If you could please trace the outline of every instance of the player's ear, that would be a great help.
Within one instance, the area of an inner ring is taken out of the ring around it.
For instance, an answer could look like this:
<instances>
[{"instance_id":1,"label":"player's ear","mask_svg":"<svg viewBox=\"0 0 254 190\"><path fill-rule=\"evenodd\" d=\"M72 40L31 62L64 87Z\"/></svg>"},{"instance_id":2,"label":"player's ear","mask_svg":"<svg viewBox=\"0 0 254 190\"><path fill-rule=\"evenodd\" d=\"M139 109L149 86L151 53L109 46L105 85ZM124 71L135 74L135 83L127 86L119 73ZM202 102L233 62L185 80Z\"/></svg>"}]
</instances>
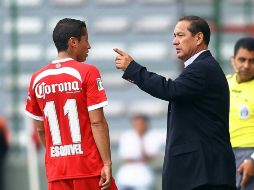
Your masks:
<instances>
[{"instance_id":1,"label":"player's ear","mask_svg":"<svg viewBox=\"0 0 254 190\"><path fill-rule=\"evenodd\" d=\"M77 38L73 37L70 37L68 41L69 48L70 47L76 47L78 43L78 42Z\"/></svg>"}]
</instances>

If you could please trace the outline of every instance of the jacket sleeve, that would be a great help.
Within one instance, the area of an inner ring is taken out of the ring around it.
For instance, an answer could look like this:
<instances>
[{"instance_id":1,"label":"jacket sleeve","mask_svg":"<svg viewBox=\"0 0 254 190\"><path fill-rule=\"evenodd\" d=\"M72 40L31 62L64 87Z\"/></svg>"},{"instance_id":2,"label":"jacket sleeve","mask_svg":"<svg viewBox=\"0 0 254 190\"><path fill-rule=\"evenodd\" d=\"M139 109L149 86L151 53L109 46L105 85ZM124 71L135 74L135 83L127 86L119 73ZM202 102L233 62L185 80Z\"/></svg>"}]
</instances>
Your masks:
<instances>
[{"instance_id":1,"label":"jacket sleeve","mask_svg":"<svg viewBox=\"0 0 254 190\"><path fill-rule=\"evenodd\" d=\"M147 71L147 69L134 61L133 60L125 71L123 77L124 79L136 84L140 89L157 98L168 101L176 101L180 100L183 101L187 101L194 100L200 98L204 94L205 86L205 71L202 72L202 68L197 67L195 64L188 66L188 69L185 69L179 77L174 80L170 79L166 79L166 78L155 73Z\"/></svg>"}]
</instances>

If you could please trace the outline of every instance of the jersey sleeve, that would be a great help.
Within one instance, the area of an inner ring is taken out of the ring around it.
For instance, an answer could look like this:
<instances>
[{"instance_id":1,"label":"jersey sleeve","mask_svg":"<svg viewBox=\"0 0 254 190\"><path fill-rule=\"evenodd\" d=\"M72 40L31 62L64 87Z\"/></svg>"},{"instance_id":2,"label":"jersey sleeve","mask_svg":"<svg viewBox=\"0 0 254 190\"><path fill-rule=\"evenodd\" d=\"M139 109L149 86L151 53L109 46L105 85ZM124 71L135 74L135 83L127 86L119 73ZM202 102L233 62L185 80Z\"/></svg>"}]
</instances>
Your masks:
<instances>
[{"instance_id":1,"label":"jersey sleeve","mask_svg":"<svg viewBox=\"0 0 254 190\"><path fill-rule=\"evenodd\" d=\"M35 92L32 87L33 80L31 80L29 88L28 96L26 101L26 105L25 112L28 116L36 120L43 121L43 115L36 99L36 97Z\"/></svg>"},{"instance_id":2,"label":"jersey sleeve","mask_svg":"<svg viewBox=\"0 0 254 190\"><path fill-rule=\"evenodd\" d=\"M107 97L105 91L99 71L96 67L91 66L87 75L86 82L86 86L87 90L86 93L87 101L87 105L88 111L91 111L105 106L108 105Z\"/></svg>"}]
</instances>

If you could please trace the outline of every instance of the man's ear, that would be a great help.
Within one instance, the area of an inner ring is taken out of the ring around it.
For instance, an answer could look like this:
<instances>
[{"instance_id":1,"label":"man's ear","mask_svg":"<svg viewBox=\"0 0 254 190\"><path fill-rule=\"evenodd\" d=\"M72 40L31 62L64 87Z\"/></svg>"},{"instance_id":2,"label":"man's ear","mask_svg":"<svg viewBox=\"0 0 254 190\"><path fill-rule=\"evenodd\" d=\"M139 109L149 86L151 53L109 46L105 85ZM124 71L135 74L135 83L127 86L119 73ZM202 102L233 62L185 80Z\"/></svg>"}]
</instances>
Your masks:
<instances>
[{"instance_id":1,"label":"man's ear","mask_svg":"<svg viewBox=\"0 0 254 190\"><path fill-rule=\"evenodd\" d=\"M74 37L70 37L68 41L68 43L69 47L74 48L77 46L78 40Z\"/></svg>"},{"instance_id":2,"label":"man's ear","mask_svg":"<svg viewBox=\"0 0 254 190\"><path fill-rule=\"evenodd\" d=\"M234 64L234 56L231 56L231 59L230 59L232 67Z\"/></svg>"},{"instance_id":3,"label":"man's ear","mask_svg":"<svg viewBox=\"0 0 254 190\"><path fill-rule=\"evenodd\" d=\"M233 56L231 56L231 64L233 68L236 73L238 72L238 70L235 66L235 57Z\"/></svg>"},{"instance_id":4,"label":"man's ear","mask_svg":"<svg viewBox=\"0 0 254 190\"><path fill-rule=\"evenodd\" d=\"M196 35L197 46L198 45L200 45L204 40L204 34L202 32L198 32Z\"/></svg>"}]
</instances>

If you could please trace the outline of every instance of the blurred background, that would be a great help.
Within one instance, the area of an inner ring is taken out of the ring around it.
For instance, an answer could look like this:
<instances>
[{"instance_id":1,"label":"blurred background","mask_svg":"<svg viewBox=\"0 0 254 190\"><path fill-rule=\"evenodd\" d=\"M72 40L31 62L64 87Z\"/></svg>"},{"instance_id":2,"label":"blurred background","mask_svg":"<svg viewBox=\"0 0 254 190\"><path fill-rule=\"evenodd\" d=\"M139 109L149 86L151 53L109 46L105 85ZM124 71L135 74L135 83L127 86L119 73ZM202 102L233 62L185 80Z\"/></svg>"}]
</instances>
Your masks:
<instances>
[{"instance_id":1,"label":"blurred background","mask_svg":"<svg viewBox=\"0 0 254 190\"><path fill-rule=\"evenodd\" d=\"M24 108L29 81L32 73L56 58L57 53L52 40L52 30L59 19L69 17L84 20L87 24L91 48L87 62L96 66L100 69L105 88L108 96L109 104L105 109L106 116L109 124L112 147L113 170L115 174L122 161L118 158L118 146L119 138L123 131L131 128L131 114L138 113L146 114L150 119L149 127L157 133L156 137L150 140L160 144L157 158L150 163L156 177L153 190L161 190L161 174L166 132L167 102L156 99L140 91L137 87L126 82L121 78L122 72L115 69L114 62L115 55L112 49L118 47L130 53L137 61L145 66L150 70L171 78L176 78L182 68L182 64L177 60L174 48L172 44L174 26L179 18L185 15L197 15L206 19L210 24L212 31L212 36L210 44L210 49L221 65L226 75L232 72L230 58L233 54L234 43L242 36L254 36L254 0L0 0L0 39L1 43L0 60L0 115L6 119L10 134L10 145L3 169L5 186L0 190L46 190L46 183L44 167L44 150L38 146L36 138L33 134L33 125L29 119L24 116Z\"/></svg>"}]
</instances>

